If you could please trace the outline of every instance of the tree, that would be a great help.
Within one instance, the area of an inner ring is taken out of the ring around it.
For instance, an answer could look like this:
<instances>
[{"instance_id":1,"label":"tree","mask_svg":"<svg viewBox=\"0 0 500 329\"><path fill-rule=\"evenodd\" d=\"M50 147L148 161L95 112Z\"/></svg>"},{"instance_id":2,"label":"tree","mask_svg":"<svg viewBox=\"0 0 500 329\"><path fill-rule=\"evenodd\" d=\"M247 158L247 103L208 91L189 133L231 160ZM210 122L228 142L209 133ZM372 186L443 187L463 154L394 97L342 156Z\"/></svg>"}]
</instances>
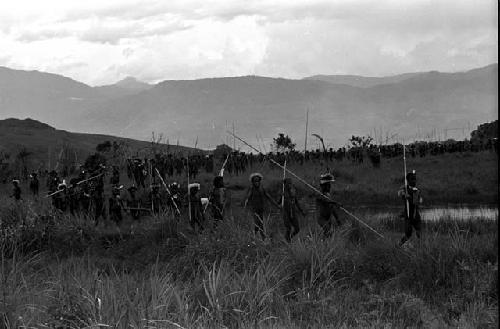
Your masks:
<instances>
[{"instance_id":1,"label":"tree","mask_svg":"<svg viewBox=\"0 0 500 329\"><path fill-rule=\"evenodd\" d=\"M487 123L482 124L477 127L477 129L471 132L471 141L475 142L486 141L489 139L497 138L498 136L498 120L495 120L495 121Z\"/></svg>"},{"instance_id":2,"label":"tree","mask_svg":"<svg viewBox=\"0 0 500 329\"><path fill-rule=\"evenodd\" d=\"M352 135L352 137L348 140L351 144L351 147L356 148L360 147L361 148L366 148L372 145L373 139L372 137L368 136L356 136Z\"/></svg>"},{"instance_id":3,"label":"tree","mask_svg":"<svg viewBox=\"0 0 500 329\"><path fill-rule=\"evenodd\" d=\"M107 152L111 150L112 145L110 141L106 141L102 143L101 143L96 146L96 151L99 152Z\"/></svg>"},{"instance_id":4,"label":"tree","mask_svg":"<svg viewBox=\"0 0 500 329\"><path fill-rule=\"evenodd\" d=\"M84 166L87 170L92 171L94 171L99 168L100 164L101 165L105 166L107 161L105 156L99 153L95 153L93 154L88 156L86 160L85 161Z\"/></svg>"},{"instance_id":5,"label":"tree","mask_svg":"<svg viewBox=\"0 0 500 329\"><path fill-rule=\"evenodd\" d=\"M276 151L293 151L295 148L296 144L292 142L291 138L287 135L285 137L284 133L279 133L277 138L274 138L273 141Z\"/></svg>"}]
</instances>

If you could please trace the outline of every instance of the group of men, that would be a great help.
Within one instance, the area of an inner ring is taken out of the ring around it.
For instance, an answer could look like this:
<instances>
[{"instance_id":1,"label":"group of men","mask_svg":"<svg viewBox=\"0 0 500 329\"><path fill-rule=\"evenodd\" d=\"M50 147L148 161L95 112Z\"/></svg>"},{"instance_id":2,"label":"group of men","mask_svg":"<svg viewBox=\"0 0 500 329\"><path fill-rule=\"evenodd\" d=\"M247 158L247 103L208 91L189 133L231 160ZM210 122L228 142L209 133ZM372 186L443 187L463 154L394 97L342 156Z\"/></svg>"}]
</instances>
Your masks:
<instances>
[{"instance_id":1,"label":"group of men","mask_svg":"<svg viewBox=\"0 0 500 329\"><path fill-rule=\"evenodd\" d=\"M111 191L108 201L108 212L105 211L104 188L105 166L100 165L88 171L82 168L78 177L72 178L68 184L54 171L50 172L47 181L47 197L52 197L52 206L62 212L69 212L73 215L81 213L88 215L97 224L108 215L110 220L118 224L122 223L124 211L128 213L134 220L138 220L144 213L157 214L167 211L179 219L182 212L187 213L193 231L199 232L204 230L207 225L207 210L212 215L212 227L216 227L219 222L225 220L230 204L230 198L221 175L215 176L208 198L203 198L199 195L201 184L191 182L187 187L187 193L183 196L179 185L175 182L167 185L161 177L161 184L151 183L148 191L144 184L131 185L127 189L127 195L123 198L122 193L123 185L120 185L120 173L117 167L112 168L110 180ZM249 176L250 184L242 204L243 208L252 214L255 235L259 235L263 239L267 239L264 224L264 213L268 203L281 210L285 238L289 243L300 230L299 215L306 216L305 208L300 204L296 189L291 178L284 178L282 193L278 199L273 198L263 185L263 174L253 173ZM332 198L331 190L334 179L333 174L327 173L320 176L318 192L316 198L316 218L325 238L329 237L336 228L343 225L338 213L343 207ZM414 171L407 174L406 179L407 183L397 193L404 201L405 234L399 244L404 244L411 236L414 229L420 237L421 223L419 204L423 201L416 185L416 175ZM32 194L38 197L39 185L37 174L32 173L29 186ZM13 188L12 197L17 200L21 200L21 192L18 179L12 180ZM140 188L143 193L142 197L137 193Z\"/></svg>"}]
</instances>

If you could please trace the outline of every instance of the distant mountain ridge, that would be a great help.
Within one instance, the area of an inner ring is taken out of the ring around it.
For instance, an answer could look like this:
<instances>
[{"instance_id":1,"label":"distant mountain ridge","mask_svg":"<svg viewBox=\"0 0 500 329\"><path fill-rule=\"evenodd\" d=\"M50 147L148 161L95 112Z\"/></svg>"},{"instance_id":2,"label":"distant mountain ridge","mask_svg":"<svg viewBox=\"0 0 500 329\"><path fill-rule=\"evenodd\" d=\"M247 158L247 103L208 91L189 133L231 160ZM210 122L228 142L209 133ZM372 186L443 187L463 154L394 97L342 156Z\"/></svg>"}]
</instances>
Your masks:
<instances>
[{"instance_id":1,"label":"distant mountain ridge","mask_svg":"<svg viewBox=\"0 0 500 329\"><path fill-rule=\"evenodd\" d=\"M497 68L497 64L491 64L484 67L474 69L466 71L454 72L443 72L435 71L421 72L405 73L396 75L380 77L371 77L355 75L316 75L303 78L305 80L316 80L323 81L335 84L343 84L353 86L353 87L368 88L384 84L392 84L401 82L405 80L421 76L436 75L455 75L466 74L470 76L474 75L474 71L480 74L485 70Z\"/></svg>"},{"instance_id":2,"label":"distant mountain ridge","mask_svg":"<svg viewBox=\"0 0 500 329\"><path fill-rule=\"evenodd\" d=\"M144 90L149 89L153 86L149 84L141 81L140 81L133 77L127 77L115 83L116 86L129 89L140 90Z\"/></svg>"},{"instance_id":3,"label":"distant mountain ridge","mask_svg":"<svg viewBox=\"0 0 500 329\"><path fill-rule=\"evenodd\" d=\"M193 146L198 135L200 148L212 148L227 140L226 129L234 122L237 133L256 142L256 136L261 136L268 146L280 131L290 135L298 145L303 144L306 109L309 109L309 131L321 135L336 147L341 145L352 135L368 135L375 127L398 132L401 136L413 134L418 130L426 131L478 124L496 119L498 108L498 64L488 66L464 72L450 73L431 72L411 73L386 78L342 77L342 83L307 78L298 80L252 76L190 80L167 80L143 89L125 88L116 85L91 87L68 78L40 73L4 69L0 71L0 117L30 117L68 130L110 134L144 140L148 140L152 132L161 133L172 141L180 140L181 144ZM126 78L124 83L137 86L136 81ZM102 88L115 88L113 92L105 92Z\"/></svg>"},{"instance_id":4,"label":"distant mountain ridge","mask_svg":"<svg viewBox=\"0 0 500 329\"><path fill-rule=\"evenodd\" d=\"M119 81L114 84L109 85L97 86L93 88L97 90L102 94L108 97L112 98L126 96L136 94L142 91L150 89L155 86L141 81L140 81L133 77L127 77Z\"/></svg>"},{"instance_id":5,"label":"distant mountain ridge","mask_svg":"<svg viewBox=\"0 0 500 329\"><path fill-rule=\"evenodd\" d=\"M316 75L304 78L304 80L316 80L323 81L335 84L342 84L349 85L354 87L367 88L383 84L390 84L397 83L406 79L420 75L425 73L407 73L398 75L383 77L368 77L353 75Z\"/></svg>"}]
</instances>

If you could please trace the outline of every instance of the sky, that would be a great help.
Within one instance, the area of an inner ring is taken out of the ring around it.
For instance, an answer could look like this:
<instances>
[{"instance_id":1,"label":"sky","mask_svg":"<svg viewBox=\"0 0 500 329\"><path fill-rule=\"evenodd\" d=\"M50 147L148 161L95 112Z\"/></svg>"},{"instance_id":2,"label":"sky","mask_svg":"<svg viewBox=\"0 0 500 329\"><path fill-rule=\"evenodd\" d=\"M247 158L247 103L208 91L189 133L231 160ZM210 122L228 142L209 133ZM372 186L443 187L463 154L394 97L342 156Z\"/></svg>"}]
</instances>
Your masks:
<instances>
[{"instance_id":1,"label":"sky","mask_svg":"<svg viewBox=\"0 0 500 329\"><path fill-rule=\"evenodd\" d=\"M435 70L447 72L462 71L498 62L498 2L494 0L246 0L221 1L195 0L18 0L12 1L0 0L0 65L16 69L44 71L63 75L91 85L110 84L129 76L151 83L169 80L232 76L255 75L296 79L317 74L352 74L368 76L382 76L410 72Z\"/></svg>"}]
</instances>

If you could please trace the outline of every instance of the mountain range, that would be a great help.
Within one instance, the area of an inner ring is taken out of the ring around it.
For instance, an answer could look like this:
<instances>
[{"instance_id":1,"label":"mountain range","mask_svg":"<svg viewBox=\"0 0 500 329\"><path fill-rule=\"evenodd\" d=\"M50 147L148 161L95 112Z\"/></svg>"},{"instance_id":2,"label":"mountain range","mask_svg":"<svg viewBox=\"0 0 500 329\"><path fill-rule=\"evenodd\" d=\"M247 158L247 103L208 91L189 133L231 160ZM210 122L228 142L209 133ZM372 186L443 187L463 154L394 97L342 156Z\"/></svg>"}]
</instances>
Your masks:
<instances>
[{"instance_id":1,"label":"mountain range","mask_svg":"<svg viewBox=\"0 0 500 329\"><path fill-rule=\"evenodd\" d=\"M107 134L149 141L152 132L160 133L173 144L179 143L192 147L212 148L221 143L232 143L225 132L234 128L236 133L257 146L268 146L280 131L289 134L298 145L303 145L307 109L309 113L309 133L321 134L332 148L342 146L351 135L385 135L398 133L399 138L424 138L432 132L447 130L447 137L461 137L466 127L471 131L478 124L498 119L498 64L487 66L463 72L443 73L437 71L413 73L387 77L320 75L297 80L254 76L201 79L197 80L166 80L156 84L147 84L130 77L112 85L93 87L63 76L35 71L23 71L0 67L0 119L11 117L36 119L61 129L89 133Z\"/></svg>"}]
</instances>

